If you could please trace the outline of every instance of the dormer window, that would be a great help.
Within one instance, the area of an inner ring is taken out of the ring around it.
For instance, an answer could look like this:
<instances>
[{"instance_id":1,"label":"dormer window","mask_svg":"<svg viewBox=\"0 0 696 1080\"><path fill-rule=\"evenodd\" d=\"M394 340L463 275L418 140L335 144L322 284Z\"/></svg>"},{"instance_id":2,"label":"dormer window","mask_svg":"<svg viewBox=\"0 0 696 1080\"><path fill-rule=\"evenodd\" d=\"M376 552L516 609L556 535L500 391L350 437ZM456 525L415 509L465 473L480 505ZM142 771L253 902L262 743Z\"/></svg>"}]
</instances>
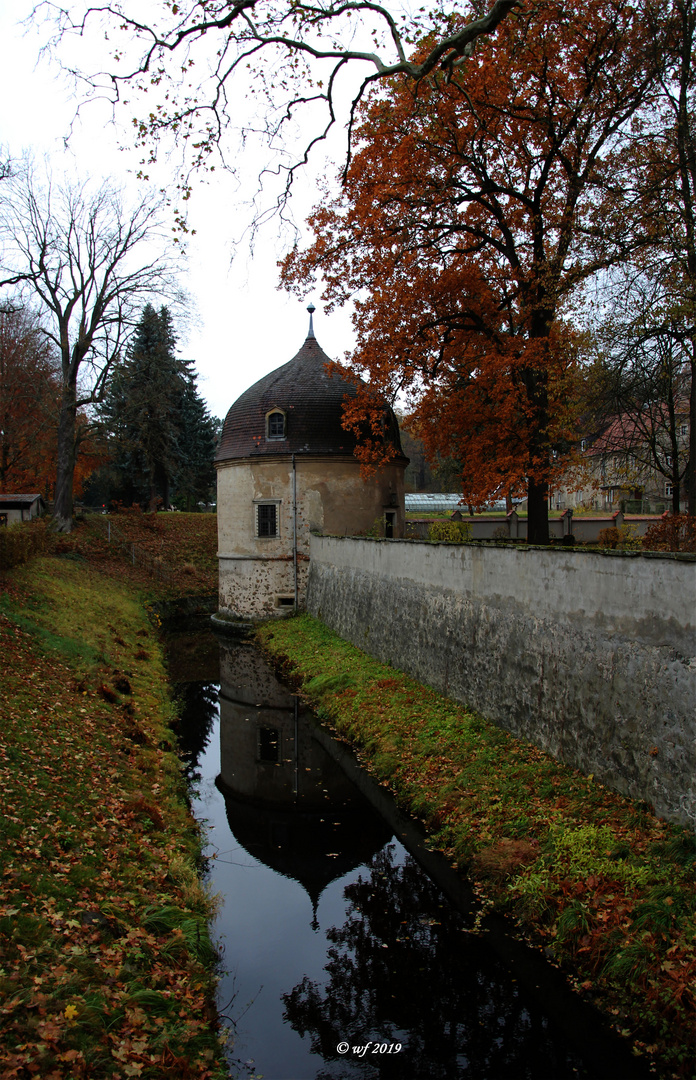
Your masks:
<instances>
[{"instance_id":1,"label":"dormer window","mask_svg":"<svg viewBox=\"0 0 696 1080\"><path fill-rule=\"evenodd\" d=\"M286 438L286 418L284 413L280 410L276 409L268 413L266 417L266 437L270 440L278 440Z\"/></svg>"}]
</instances>

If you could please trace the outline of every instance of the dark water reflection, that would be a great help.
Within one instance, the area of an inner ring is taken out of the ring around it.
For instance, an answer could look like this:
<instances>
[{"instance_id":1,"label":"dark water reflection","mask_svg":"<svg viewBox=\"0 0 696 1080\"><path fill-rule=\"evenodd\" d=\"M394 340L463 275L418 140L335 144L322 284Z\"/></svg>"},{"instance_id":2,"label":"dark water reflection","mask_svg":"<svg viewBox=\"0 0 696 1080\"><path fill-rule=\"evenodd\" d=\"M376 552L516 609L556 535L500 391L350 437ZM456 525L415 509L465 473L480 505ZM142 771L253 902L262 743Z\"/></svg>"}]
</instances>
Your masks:
<instances>
[{"instance_id":1,"label":"dark water reflection","mask_svg":"<svg viewBox=\"0 0 696 1080\"><path fill-rule=\"evenodd\" d=\"M426 1080L444 1077L557 1077L582 1075L581 1060L557 1039L544 1015L526 1005L510 978L477 937L468 933L463 920L410 856L402 857L394 844L388 844L366 867L357 881L344 887L348 906L344 923L328 930L327 983L321 986L306 976L284 997L287 1019L297 1031L311 1035L312 1048L328 1062L337 1060L336 1046L343 1038L353 1046L372 1039L374 1045L403 1044L399 1056L371 1051L362 1059L361 1072L365 1077L409 1077ZM335 1077L343 1075L341 1067L321 1069L316 1076Z\"/></svg>"},{"instance_id":2,"label":"dark water reflection","mask_svg":"<svg viewBox=\"0 0 696 1080\"><path fill-rule=\"evenodd\" d=\"M199 763L204 755L219 716L219 687L217 683L193 682L187 684L175 684L175 694L178 702L180 715L176 730L179 743L180 756L185 765L185 774L189 782L196 784L201 778Z\"/></svg>"},{"instance_id":3,"label":"dark water reflection","mask_svg":"<svg viewBox=\"0 0 696 1080\"><path fill-rule=\"evenodd\" d=\"M282 876L298 883L310 900L315 917L320 898L331 882L343 878L375 855L391 839L391 832L313 737L314 725L297 698L279 683L261 654L249 646L227 646L221 652L220 723L220 772L216 784L224 795L228 824L233 835L250 855Z\"/></svg>"},{"instance_id":4,"label":"dark water reflection","mask_svg":"<svg viewBox=\"0 0 696 1080\"><path fill-rule=\"evenodd\" d=\"M226 973L220 984L220 1007L234 1021L233 1075L279 1080L336 1080L353 1077L429 1080L465 1077L480 1080L559 1080L572 1076L619 1078L615 1068L603 1075L591 1054L558 1029L536 998L531 999L473 928L473 916L458 913L315 738L313 721L250 645L220 643L219 728L216 684L205 680L183 682L176 687L185 705L179 726L182 747L196 790L195 811L209 823L212 889L223 898L214 930L224 945ZM208 677L217 643L211 636L210 654L199 662ZM171 670L193 674L174 654ZM351 1049L373 1044L360 1057ZM337 1049L344 1042L351 1048L343 1054Z\"/></svg>"}]
</instances>

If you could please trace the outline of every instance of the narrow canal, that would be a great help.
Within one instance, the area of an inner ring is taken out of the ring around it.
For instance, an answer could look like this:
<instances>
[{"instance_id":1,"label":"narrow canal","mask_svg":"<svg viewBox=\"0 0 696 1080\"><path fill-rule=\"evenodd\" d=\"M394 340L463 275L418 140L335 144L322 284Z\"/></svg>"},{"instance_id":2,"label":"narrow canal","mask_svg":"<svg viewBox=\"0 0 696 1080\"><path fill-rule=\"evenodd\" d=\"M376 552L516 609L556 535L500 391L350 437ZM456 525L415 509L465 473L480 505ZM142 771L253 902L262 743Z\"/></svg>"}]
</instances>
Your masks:
<instances>
[{"instance_id":1,"label":"narrow canal","mask_svg":"<svg viewBox=\"0 0 696 1080\"><path fill-rule=\"evenodd\" d=\"M643 1075L627 1053L570 993L559 993L559 974L517 958L475 928L475 909L463 885L444 869L445 892L420 866L432 860L413 827L393 830L399 815L379 789L368 799L373 782L352 770L361 792L338 763L346 751L329 740L252 645L218 640L207 630L168 635L170 673L183 706L179 735L194 794L194 812L208 827L209 884L222 900L212 933L223 948L223 975L219 987L219 1007L230 1026L230 1075L248 1080L336 1080L394 1078L401 1080L557 1080L579 1077L633 1080ZM386 817L373 807L382 800Z\"/></svg>"}]
</instances>

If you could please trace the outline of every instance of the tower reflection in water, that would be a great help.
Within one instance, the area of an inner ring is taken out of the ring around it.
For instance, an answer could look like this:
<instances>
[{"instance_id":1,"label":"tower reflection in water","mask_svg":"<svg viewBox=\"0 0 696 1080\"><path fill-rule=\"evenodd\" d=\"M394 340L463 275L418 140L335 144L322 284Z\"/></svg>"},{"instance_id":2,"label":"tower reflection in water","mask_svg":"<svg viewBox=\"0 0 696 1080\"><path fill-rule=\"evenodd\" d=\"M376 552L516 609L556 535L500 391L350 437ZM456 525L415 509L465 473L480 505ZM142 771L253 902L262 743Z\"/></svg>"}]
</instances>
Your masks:
<instances>
[{"instance_id":1,"label":"tower reflection in water","mask_svg":"<svg viewBox=\"0 0 696 1080\"><path fill-rule=\"evenodd\" d=\"M580 1057L538 1007L529 1003L505 969L408 853L316 740L312 721L296 697L278 682L261 654L249 645L221 645L220 770L215 783L224 796L226 818L236 842L251 858L241 862L239 848L215 864L214 887L224 893L226 905L217 928L226 936L227 959L235 968L236 1009L243 1017L236 1029L235 1060L248 1056L266 1080L319 1080L355 1077L418 1080L512 1076L534 1080L587 1075ZM402 1045L398 1054L349 1060L336 1052L343 1039L353 1046L371 1041Z\"/></svg>"},{"instance_id":2,"label":"tower reflection in water","mask_svg":"<svg viewBox=\"0 0 696 1080\"><path fill-rule=\"evenodd\" d=\"M391 832L313 737L313 725L299 699L278 681L261 654L253 647L227 645L221 650L220 727L220 774L216 783L224 796L228 823L236 839L252 857L279 873L298 882L310 898L313 910L312 925L316 928L316 914L319 897L330 883L370 860L390 838Z\"/></svg>"}]
</instances>

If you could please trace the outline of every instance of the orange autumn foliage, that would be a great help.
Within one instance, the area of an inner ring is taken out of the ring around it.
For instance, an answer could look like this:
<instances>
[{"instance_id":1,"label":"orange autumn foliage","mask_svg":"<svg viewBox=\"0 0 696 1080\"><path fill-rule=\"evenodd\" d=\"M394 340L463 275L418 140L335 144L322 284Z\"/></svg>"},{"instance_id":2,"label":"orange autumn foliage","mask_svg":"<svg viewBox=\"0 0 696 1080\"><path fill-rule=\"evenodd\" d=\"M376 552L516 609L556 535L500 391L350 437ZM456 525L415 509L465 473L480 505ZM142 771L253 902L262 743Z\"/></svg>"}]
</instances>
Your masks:
<instances>
[{"instance_id":1,"label":"orange autumn foliage","mask_svg":"<svg viewBox=\"0 0 696 1080\"><path fill-rule=\"evenodd\" d=\"M37 324L21 310L0 310L0 490L6 493L40 493L47 497L54 483L59 390L55 369L48 346Z\"/></svg>"},{"instance_id":2,"label":"orange autumn foliage","mask_svg":"<svg viewBox=\"0 0 696 1080\"><path fill-rule=\"evenodd\" d=\"M622 256L622 244L602 230L601 200L608 169L630 118L648 104L655 77L647 32L638 9L620 0L593 0L579 12L558 1L519 11L477 48L460 72L430 78L417 85L395 80L364 107L357 145L341 196L318 207L309 220L316 239L307 252L293 251L283 264L283 282L300 293L321 273L330 306L353 301L358 344L349 365L354 376L368 380L373 395L408 398L415 430L430 454L464 461L463 494L474 505L501 491L528 493L531 541L548 540L548 485L566 464L562 454L573 438L582 381L578 334L573 330L571 304L580 284ZM350 426L375 423L374 399L365 393L346 415Z\"/></svg>"},{"instance_id":3,"label":"orange autumn foliage","mask_svg":"<svg viewBox=\"0 0 696 1080\"><path fill-rule=\"evenodd\" d=\"M58 424L61 390L55 362L45 336L34 319L20 309L0 310L0 491L7 494L41 493L48 502L52 499L55 485ZM103 459L103 454L92 438L88 419L83 410L78 410L76 432L80 452L77 461L75 477L76 491L80 494L85 481Z\"/></svg>"}]
</instances>

